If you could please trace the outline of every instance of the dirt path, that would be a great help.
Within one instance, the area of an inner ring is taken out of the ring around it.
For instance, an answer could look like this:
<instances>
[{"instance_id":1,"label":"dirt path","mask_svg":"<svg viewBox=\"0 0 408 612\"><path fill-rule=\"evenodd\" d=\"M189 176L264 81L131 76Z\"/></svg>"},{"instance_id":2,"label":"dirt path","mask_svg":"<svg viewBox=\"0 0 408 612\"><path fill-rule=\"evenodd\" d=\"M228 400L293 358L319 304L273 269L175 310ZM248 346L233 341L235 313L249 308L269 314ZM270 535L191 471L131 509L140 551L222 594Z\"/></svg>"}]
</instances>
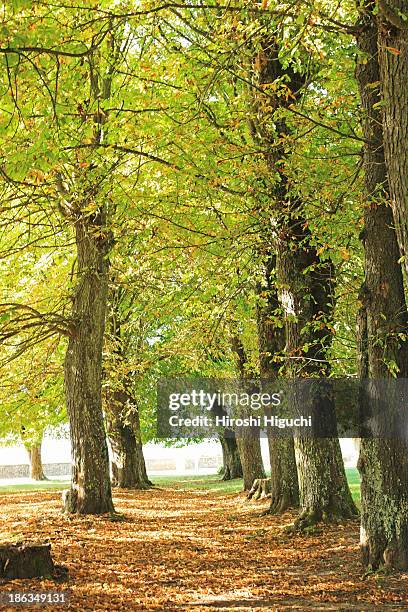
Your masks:
<instances>
[{"instance_id":1,"label":"dirt path","mask_svg":"<svg viewBox=\"0 0 408 612\"><path fill-rule=\"evenodd\" d=\"M290 513L280 518L259 515L265 504L248 503L242 495L221 495L207 491L183 491L167 489L142 492L128 492L115 495L116 510L126 516L124 522L113 522L105 517L91 518L66 517L60 514L60 495L56 493L32 493L1 496L0 501L0 541L28 539L51 541L55 562L69 567L70 579L68 585L55 584L50 581L15 581L1 585L1 590L71 589L70 610L189 610L193 611L228 610L408 610L408 574L394 578L373 576L363 579L358 557L358 521L323 529L311 535L291 535L282 531L282 526L291 522ZM47 610L66 609L48 607Z\"/></svg>"}]
</instances>

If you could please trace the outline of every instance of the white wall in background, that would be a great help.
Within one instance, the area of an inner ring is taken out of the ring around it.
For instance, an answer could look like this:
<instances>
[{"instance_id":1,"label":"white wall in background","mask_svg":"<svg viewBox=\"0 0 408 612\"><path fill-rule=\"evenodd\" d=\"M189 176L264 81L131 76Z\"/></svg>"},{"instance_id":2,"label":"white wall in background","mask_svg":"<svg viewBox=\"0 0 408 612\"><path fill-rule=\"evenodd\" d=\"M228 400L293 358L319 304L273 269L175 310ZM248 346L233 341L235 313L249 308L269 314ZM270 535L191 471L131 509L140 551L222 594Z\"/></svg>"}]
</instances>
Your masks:
<instances>
[{"instance_id":1,"label":"white wall in background","mask_svg":"<svg viewBox=\"0 0 408 612\"><path fill-rule=\"evenodd\" d=\"M208 440L198 444L192 444L179 448L172 446L167 448L161 444L155 444L149 443L144 446L144 452L146 460L167 460L175 462L176 466L175 470L171 470L172 473L204 473L204 469L197 466L201 457L222 457L221 446L217 441ZM44 463L70 463L71 457L70 442L68 438L54 438L48 435L43 442L42 454ZM26 449L21 445L13 446L0 446L0 465L28 464ZM358 455L358 449L354 440L344 438L341 442L343 457L347 467L356 467ZM266 469L269 469L269 457L267 439L261 439L262 454ZM190 465L194 465L193 469L185 469L186 460ZM214 472L217 470L209 468L207 472ZM162 473L170 473L168 470Z\"/></svg>"}]
</instances>

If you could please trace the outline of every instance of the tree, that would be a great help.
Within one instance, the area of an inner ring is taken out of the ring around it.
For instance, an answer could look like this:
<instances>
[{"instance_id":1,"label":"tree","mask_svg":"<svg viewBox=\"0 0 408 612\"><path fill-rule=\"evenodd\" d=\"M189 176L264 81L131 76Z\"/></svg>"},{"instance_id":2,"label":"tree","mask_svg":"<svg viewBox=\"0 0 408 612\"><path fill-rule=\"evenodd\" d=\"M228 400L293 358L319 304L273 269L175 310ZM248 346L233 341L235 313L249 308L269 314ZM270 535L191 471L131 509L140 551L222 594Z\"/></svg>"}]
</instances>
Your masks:
<instances>
[{"instance_id":1,"label":"tree","mask_svg":"<svg viewBox=\"0 0 408 612\"><path fill-rule=\"evenodd\" d=\"M132 308L135 298L122 286L113 282L110 291L108 326L106 349L109 356L105 361L105 397L107 430L113 457L112 461L113 483L121 488L147 489L151 484L147 475L145 462L143 454L139 413L137 403L133 393L134 383L132 379L137 373L130 370L135 360L135 353L141 357L142 347L146 341L142 325L137 326L134 321Z\"/></svg>"},{"instance_id":2,"label":"tree","mask_svg":"<svg viewBox=\"0 0 408 612\"><path fill-rule=\"evenodd\" d=\"M119 488L134 489L145 489L150 487L152 483L148 480L141 439L140 422L137 408L132 397L124 391L116 391L111 394L108 400L109 404L109 415L107 419L107 429L113 457L112 464L113 484Z\"/></svg>"},{"instance_id":3,"label":"tree","mask_svg":"<svg viewBox=\"0 0 408 612\"><path fill-rule=\"evenodd\" d=\"M360 294L361 305L358 318L359 360L359 376L363 379L373 379L374 383L394 376L408 377L407 312L397 239L389 199L394 203L394 212L403 202L396 199L394 178L395 164L403 168L404 161L395 150L391 168L387 165L384 153L389 150L390 143L384 148L381 111L380 62L388 53L391 75L382 75L388 80L400 68L399 59L393 60L393 50L378 49L378 29L373 2L366 1L360 9L357 40L359 52L356 75L359 85L362 109L363 130L366 141L364 159L366 201L364 208L365 225L362 235L365 253L365 277ZM408 565L408 462L408 448L403 440L376 438L361 440L359 467L362 479L361 545L363 561L366 566L375 569L383 565L398 569L406 569ZM396 78L391 92L389 82L385 86L386 103L397 103L400 84ZM385 133L390 138L390 130L397 131L402 126L401 119L395 116L391 126L387 107L385 118ZM374 406L377 400L373 393L363 398L363 413ZM385 28L396 35L395 25L380 23L381 32L380 45L384 45ZM399 236L403 238L404 227L400 225ZM389 419L393 408L389 405Z\"/></svg>"},{"instance_id":4,"label":"tree","mask_svg":"<svg viewBox=\"0 0 408 612\"><path fill-rule=\"evenodd\" d=\"M397 262L406 255L406 142L405 133L406 29L402 2L366 2L366 11L379 14L352 27L335 20L338 12L344 19L349 3L331 13L330 3L277 5L152 5L148 1L137 8L15 3L5 6L2 85L2 215L1 254L19 270L2 282L1 331L7 361L53 339L68 338L64 380L73 440L74 480L67 509L83 513L112 511L101 385L106 384L105 412L121 485L142 487L147 478L141 452L141 433L152 437L154 382L160 374L234 375L233 354L247 353L250 335L251 368L259 360L261 375L271 379L283 375L329 378L340 371L355 374L352 366L342 366L355 347L348 323L355 313L355 286L359 284L361 249L358 243L361 145L365 145L366 186L370 207L365 210L365 281L361 294L360 330L361 350L360 369L372 378L405 373L406 306ZM270 440L272 511L281 511L297 503L298 491L294 447L297 455L303 525L327 517L354 515L355 510L348 491L337 438L326 440ZM402 446L365 440L362 451L364 548L371 564L404 565L406 501L393 464L404 459ZM239 464L236 441L224 434L222 442L227 474L238 474L244 468L246 488L262 470L259 441L238 439L244 466ZM354 44L337 39L339 30L358 32L360 48L370 57L359 75L365 118L363 137L358 131L353 86L348 92ZM118 329L112 333L115 368L103 367L103 351L109 352L105 321L109 306L109 278L137 307L114 312ZM236 327L243 334L233 352L228 344L233 308L238 299L248 303L248 312L240 310ZM127 269L137 268L124 285L113 274L121 244L126 244ZM20 284L36 277L35 264L44 275L41 292L20 291ZM389 208L380 204L390 191L400 249L397 253ZM384 513L383 494L392 498L394 510ZM384 135L378 132L380 105L384 104ZM374 41L378 36L379 66L373 66ZM375 477L386 469L393 475L387 483ZM136 329L142 317L148 318L147 331ZM376 95L375 82L383 81L382 99ZM139 353L132 344L142 337L144 345ZM347 330L344 348L338 329ZM380 153L384 141L387 169ZM54 267L61 277L54 285ZM22 18L28 26L19 33ZM384 328L383 316L393 322ZM391 536L384 528L391 522Z\"/></svg>"},{"instance_id":5,"label":"tree","mask_svg":"<svg viewBox=\"0 0 408 612\"><path fill-rule=\"evenodd\" d=\"M407 55L408 35L407 14L408 8L405 0L378 0L378 3L364 3L369 10L376 8L378 15L378 43L379 79L381 83L383 118L383 139L390 199L399 247L405 273L405 283L408 279L408 205L406 196L408 188L408 126L405 118L408 99L407 87L408 73L408 59Z\"/></svg>"},{"instance_id":6,"label":"tree","mask_svg":"<svg viewBox=\"0 0 408 612\"><path fill-rule=\"evenodd\" d=\"M321 256L326 248L308 227L312 222L309 203L298 194L304 190L297 177L299 169L289 161L296 137L297 146L302 137L299 133L302 127L308 135L312 130L310 124L331 130L341 138L348 137L347 133L331 124L325 123L299 110L296 104L307 96L309 103L317 97L316 108L325 96L313 96L311 82L318 91L320 86L318 78L313 81L320 68L306 57L301 46L291 46L290 37L296 27L288 20L289 26L273 24L282 35L282 41L269 33L271 22L260 18L255 36L250 26L237 28L236 21L232 22L227 45L232 57L234 44L241 50L244 45L252 51L255 43L259 51L255 64L251 53L251 72L242 73L247 67L240 52L239 65L232 59L225 71L232 76L230 98L234 99L234 108L239 107L242 97L236 102L238 85L244 83L246 91L256 92L255 114L253 105L247 105L246 116L250 107L250 126L254 141L259 145L252 154L258 161L261 154L266 162L266 170L253 181L253 176L260 163L246 166L247 176L251 176L251 194L256 193L255 212L260 216L256 247L262 244L264 227L270 227L273 240L267 240L264 251L278 252L278 286L281 303L285 310L287 343L286 348L287 363L293 364L298 358L300 368L314 377L319 372L329 376L329 369L315 367L303 368L303 364L325 363L329 354L333 332L331 321L333 317L333 267L327 254ZM349 516L355 511L347 485L338 440L334 439L329 442L298 444L300 454L305 461L299 463L302 476L305 522L334 514ZM209 119L225 135L226 116L221 113L222 122L217 114L224 90L216 96L213 78L209 89L215 100ZM241 132L242 145L235 142L229 133L225 139L243 160L248 153L246 134ZM309 489L305 465L309 464L310 472L319 473L312 469L313 457L323 472L324 485L320 487L319 478L315 477ZM295 313L285 301L292 298L296 303ZM310 18L302 14L301 19L305 19L305 30L310 24ZM213 63L221 73L223 68L215 58ZM317 509L305 509L311 499ZM308 185L313 184L304 168L300 169L309 179ZM248 215L253 221L254 211L252 207ZM265 215L259 215L259 209L267 211ZM207 100L203 100L204 109L208 106ZM296 259L292 270L291 259ZM223 25L223 35L228 26ZM239 124L235 118L234 129ZM348 134L353 138L352 128Z\"/></svg>"},{"instance_id":7,"label":"tree","mask_svg":"<svg viewBox=\"0 0 408 612\"><path fill-rule=\"evenodd\" d=\"M99 514L113 511L113 506L109 473L109 462L102 408L102 355L108 299L109 255L112 239L107 201L103 199L98 202L100 173L93 171L91 162L84 161L85 169L76 185L81 197L76 201L70 198L70 194L61 181L59 188L63 199L61 209L75 229L77 259L76 284L74 288L72 302L72 330L70 334L64 366L67 407L69 417L73 463L73 480L70 493L66 498L66 511L84 514ZM112 75L121 42L114 39L113 31L109 34L107 66L102 67L100 59L95 52L89 55L90 104L99 107L101 101L109 100L112 83ZM94 118L95 126L93 140L93 145L103 144L106 114L99 112Z\"/></svg>"},{"instance_id":8,"label":"tree","mask_svg":"<svg viewBox=\"0 0 408 612\"><path fill-rule=\"evenodd\" d=\"M290 136L290 127L281 112L288 104L282 94L268 100L276 114L276 133L270 141L270 151L268 155L268 166L279 176L271 194L275 201L275 245L279 300L284 312L286 345L285 352L288 365L287 371L291 376L304 375L328 374L327 353L332 334L329 321L332 314L333 286L334 271L331 261L320 258L308 225L304 204L291 185L285 161L288 156L288 146L282 145ZM297 525L302 527L323 519L348 518L356 512L347 483L338 439L315 439L295 437L295 451L298 474L301 510ZM260 67L259 80L261 84L281 83L288 88L292 99L300 100L307 77L294 65L284 66L281 61L279 43L274 36L265 36L261 42L258 63Z\"/></svg>"},{"instance_id":9,"label":"tree","mask_svg":"<svg viewBox=\"0 0 408 612\"><path fill-rule=\"evenodd\" d=\"M243 472L243 483L244 491L250 491L255 480L260 479L264 479L266 476L263 464L260 441L260 430L256 427L243 427L235 430L237 444ZM240 378L240 381L250 393L252 387L251 382L246 380L248 377L248 362L246 352L241 337L236 333L231 336L231 344ZM243 417L251 415L241 408L237 416Z\"/></svg>"},{"instance_id":10,"label":"tree","mask_svg":"<svg viewBox=\"0 0 408 612\"><path fill-rule=\"evenodd\" d=\"M223 463L222 480L226 481L244 477L243 476L243 469L234 430L224 428L220 434L219 439L222 449Z\"/></svg>"},{"instance_id":11,"label":"tree","mask_svg":"<svg viewBox=\"0 0 408 612\"><path fill-rule=\"evenodd\" d=\"M270 381L278 378L284 357L285 340L283 315L279 302L276 275L276 254L270 254L265 256L264 269L264 274L258 286L257 322L258 328L260 372L261 378ZM282 438L274 436L269 426L268 435L269 451L271 470L271 478L270 487L271 501L269 512L273 514L283 512L289 508L299 506L299 489L293 438L289 437Z\"/></svg>"},{"instance_id":12,"label":"tree","mask_svg":"<svg viewBox=\"0 0 408 612\"><path fill-rule=\"evenodd\" d=\"M292 210L293 198L286 213L290 220L283 233L284 238L280 242L278 254L278 273L280 280L282 306L285 310L286 342L286 350L292 376L297 373L309 375L328 375L327 354L332 332L328 326L331 304L333 298L332 277L333 273L331 262L320 261L315 249L310 242L310 237L305 220L297 210ZM337 438L313 438L299 436L295 438L295 450L298 473L301 511L297 523L300 527L309 525L321 520L336 520L340 518L349 518L357 513L347 483L339 442ZM326 400L324 404L324 412L317 410L318 419L328 423L334 418L334 405ZM311 413L321 400L317 397L309 396ZM304 407L294 405L294 409L301 412Z\"/></svg>"},{"instance_id":13,"label":"tree","mask_svg":"<svg viewBox=\"0 0 408 612\"><path fill-rule=\"evenodd\" d=\"M43 469L41 454L41 448L42 444L41 441L34 444L27 444L26 449L28 454L30 465L30 478L34 480L40 481L47 480L45 475Z\"/></svg>"},{"instance_id":14,"label":"tree","mask_svg":"<svg viewBox=\"0 0 408 612\"><path fill-rule=\"evenodd\" d=\"M92 7L60 7L50 12L47 5L32 8L23 5L8 8L7 42L1 52L5 68L3 101L11 117L4 130L6 168L3 172L9 215L15 228L25 221L31 237L34 229L52 226L41 241L45 251L51 251L45 239L59 241L61 234L69 238L64 246L69 255L76 251L73 266L65 281L63 306L60 302L55 311L45 312L23 303L4 304L9 323L5 338L27 336L26 342L18 342L20 351L53 335L67 335L68 343L65 364L65 390L70 423L74 466L72 490L67 497L67 510L82 513L102 513L112 510L108 455L102 408L102 352L108 296L109 257L113 246L113 228L119 219L123 222L123 211L132 199L126 189L137 182L143 166L142 159L161 164L174 170L173 164L146 150L137 122L126 122L135 109L129 108L129 101L145 100L146 90L141 91L135 71L137 42L153 41L138 23L131 27L126 15L104 13L98 18ZM22 38L17 37L15 24L22 18L27 19L28 26ZM23 163L13 155L17 142L25 152ZM126 146L128 136L137 137L140 149ZM28 247L17 230L20 251ZM127 56L135 61L128 71ZM150 113L141 104L140 113ZM18 219L12 210L22 211ZM84 92L83 99L78 100L78 92ZM32 43L40 38L43 46ZM152 146L160 147L154 138ZM83 91L85 82L89 91ZM56 220L57 210L61 216Z\"/></svg>"}]
</instances>

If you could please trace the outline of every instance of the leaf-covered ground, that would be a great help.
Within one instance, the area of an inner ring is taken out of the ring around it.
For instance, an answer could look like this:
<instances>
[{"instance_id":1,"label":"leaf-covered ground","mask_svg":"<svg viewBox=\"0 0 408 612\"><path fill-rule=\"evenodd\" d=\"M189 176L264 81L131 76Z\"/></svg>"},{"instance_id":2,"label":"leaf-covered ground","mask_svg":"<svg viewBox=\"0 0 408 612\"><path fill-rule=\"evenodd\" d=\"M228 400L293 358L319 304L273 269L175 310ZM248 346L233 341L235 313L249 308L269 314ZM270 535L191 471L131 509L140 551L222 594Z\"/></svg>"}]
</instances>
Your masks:
<instances>
[{"instance_id":1,"label":"leaf-covered ground","mask_svg":"<svg viewBox=\"0 0 408 612\"><path fill-rule=\"evenodd\" d=\"M390 577L383 575L363 576L358 554L358 520L337 526L325 526L308 535L289 534L281 528L292 521L289 513L280 518L260 515L266 504L247 502L242 494L227 494L209 490L179 490L171 487L141 492L115 492L116 510L124 515L124 520L113 520L107 517L66 517L60 513L60 493L47 491L3 495L0 500L0 541L50 541L55 562L69 567L70 581L64 584L56 584L49 580L12 581L1 585L2 590L70 589L71 594L70 610L190 610L194 611L207 610L363 610L408 609L408 574Z\"/></svg>"}]
</instances>

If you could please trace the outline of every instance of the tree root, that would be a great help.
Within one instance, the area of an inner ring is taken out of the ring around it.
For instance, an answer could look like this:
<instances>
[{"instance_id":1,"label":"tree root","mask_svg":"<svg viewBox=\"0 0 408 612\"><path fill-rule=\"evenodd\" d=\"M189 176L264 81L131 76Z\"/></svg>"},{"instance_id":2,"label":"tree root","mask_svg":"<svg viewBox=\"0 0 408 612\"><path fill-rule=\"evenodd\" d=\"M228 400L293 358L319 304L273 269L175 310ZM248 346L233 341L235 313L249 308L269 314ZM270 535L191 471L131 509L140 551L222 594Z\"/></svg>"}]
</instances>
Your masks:
<instances>
[{"instance_id":1,"label":"tree root","mask_svg":"<svg viewBox=\"0 0 408 612\"><path fill-rule=\"evenodd\" d=\"M280 496L271 498L271 503L268 509L264 514L273 515L279 515L292 508L298 507L298 501L294 502L289 495L281 494Z\"/></svg>"},{"instance_id":2,"label":"tree root","mask_svg":"<svg viewBox=\"0 0 408 612\"><path fill-rule=\"evenodd\" d=\"M291 527L291 531L312 531L318 523L327 523L336 524L349 519L356 518L357 515L352 508L347 508L337 512L318 509L305 510L300 514Z\"/></svg>"},{"instance_id":3,"label":"tree root","mask_svg":"<svg viewBox=\"0 0 408 612\"><path fill-rule=\"evenodd\" d=\"M314 527L321 521L323 520L323 514L316 510L311 511L303 511L295 521L293 525L293 531L305 531Z\"/></svg>"}]
</instances>

